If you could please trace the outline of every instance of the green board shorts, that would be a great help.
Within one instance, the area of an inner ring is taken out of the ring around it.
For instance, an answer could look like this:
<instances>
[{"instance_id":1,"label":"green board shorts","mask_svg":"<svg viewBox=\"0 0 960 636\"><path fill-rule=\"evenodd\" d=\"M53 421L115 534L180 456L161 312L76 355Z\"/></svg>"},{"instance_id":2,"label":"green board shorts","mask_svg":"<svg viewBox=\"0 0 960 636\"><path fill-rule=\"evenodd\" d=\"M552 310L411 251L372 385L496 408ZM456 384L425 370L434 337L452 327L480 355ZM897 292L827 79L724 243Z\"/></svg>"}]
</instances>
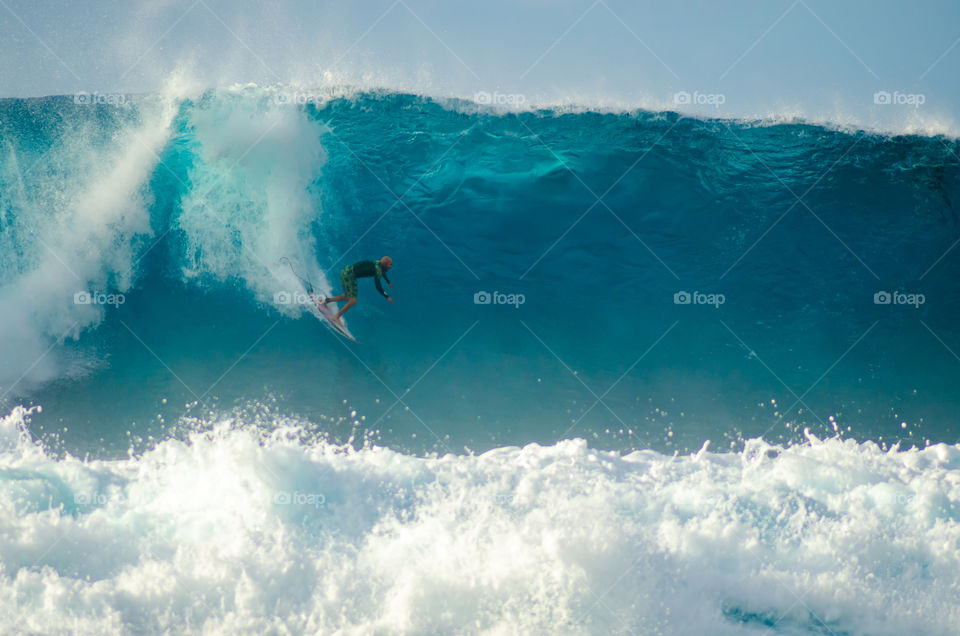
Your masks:
<instances>
[{"instance_id":1,"label":"green board shorts","mask_svg":"<svg viewBox=\"0 0 960 636\"><path fill-rule=\"evenodd\" d=\"M340 277L343 289L343 293L349 298L356 298L358 294L358 284L356 275L354 273L352 264L343 268L340 272Z\"/></svg>"}]
</instances>

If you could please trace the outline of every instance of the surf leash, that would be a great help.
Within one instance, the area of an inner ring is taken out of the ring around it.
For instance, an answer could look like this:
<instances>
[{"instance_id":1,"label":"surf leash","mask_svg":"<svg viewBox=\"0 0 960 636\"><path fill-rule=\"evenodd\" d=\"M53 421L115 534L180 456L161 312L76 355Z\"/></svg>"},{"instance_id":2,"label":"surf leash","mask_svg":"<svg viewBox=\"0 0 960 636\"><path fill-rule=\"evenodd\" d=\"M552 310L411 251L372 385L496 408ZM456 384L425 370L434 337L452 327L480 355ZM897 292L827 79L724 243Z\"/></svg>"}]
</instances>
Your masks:
<instances>
[{"instance_id":1,"label":"surf leash","mask_svg":"<svg viewBox=\"0 0 960 636\"><path fill-rule=\"evenodd\" d=\"M290 268L295 277L299 279L304 286L309 295L315 295L313 287L310 281L306 278L302 276L298 273L294 267L292 261L287 257L282 257L280 260L281 263L285 262Z\"/></svg>"}]
</instances>

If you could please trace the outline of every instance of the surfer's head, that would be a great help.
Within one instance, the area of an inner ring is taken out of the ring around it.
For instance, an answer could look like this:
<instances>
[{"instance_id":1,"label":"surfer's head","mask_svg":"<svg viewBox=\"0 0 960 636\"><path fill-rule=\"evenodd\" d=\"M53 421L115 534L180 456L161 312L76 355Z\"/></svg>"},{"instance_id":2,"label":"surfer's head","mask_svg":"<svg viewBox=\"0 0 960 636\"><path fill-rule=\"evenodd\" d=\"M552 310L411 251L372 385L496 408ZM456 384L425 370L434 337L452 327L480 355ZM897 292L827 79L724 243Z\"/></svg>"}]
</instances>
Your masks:
<instances>
[{"instance_id":1,"label":"surfer's head","mask_svg":"<svg viewBox=\"0 0 960 636\"><path fill-rule=\"evenodd\" d=\"M384 271L389 270L392 266L392 260L390 256L385 256L380 259L381 266Z\"/></svg>"}]
</instances>

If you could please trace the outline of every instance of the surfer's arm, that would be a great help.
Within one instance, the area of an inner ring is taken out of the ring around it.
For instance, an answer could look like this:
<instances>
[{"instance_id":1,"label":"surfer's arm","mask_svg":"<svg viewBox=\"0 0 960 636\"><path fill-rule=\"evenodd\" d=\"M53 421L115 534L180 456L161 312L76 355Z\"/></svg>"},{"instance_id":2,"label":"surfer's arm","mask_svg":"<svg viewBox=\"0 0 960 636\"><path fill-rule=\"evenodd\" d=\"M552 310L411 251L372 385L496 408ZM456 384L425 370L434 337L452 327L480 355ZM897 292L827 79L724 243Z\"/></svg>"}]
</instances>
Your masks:
<instances>
[{"instance_id":1,"label":"surfer's arm","mask_svg":"<svg viewBox=\"0 0 960 636\"><path fill-rule=\"evenodd\" d=\"M375 277L375 286L379 293L385 298L392 303L392 299L386 292L382 287L380 280L380 277ZM390 284L388 279L387 281L389 285ZM387 278L384 275L383 278Z\"/></svg>"}]
</instances>

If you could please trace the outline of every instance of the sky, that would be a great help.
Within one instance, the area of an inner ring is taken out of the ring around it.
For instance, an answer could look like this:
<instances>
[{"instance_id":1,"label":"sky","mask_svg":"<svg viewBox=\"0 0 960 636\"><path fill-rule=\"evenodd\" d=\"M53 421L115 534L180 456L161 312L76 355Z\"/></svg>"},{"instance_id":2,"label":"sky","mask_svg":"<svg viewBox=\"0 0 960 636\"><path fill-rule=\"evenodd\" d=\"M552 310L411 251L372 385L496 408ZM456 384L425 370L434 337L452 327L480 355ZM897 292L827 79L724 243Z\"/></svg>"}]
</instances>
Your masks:
<instances>
[{"instance_id":1,"label":"sky","mask_svg":"<svg viewBox=\"0 0 960 636\"><path fill-rule=\"evenodd\" d=\"M749 118L804 118L812 121L957 135L960 127L960 3L943 1L729 0L650 2L631 0L384 0L342 1L292 0L264 3L235 0L85 0L0 0L0 97L87 93L103 95L160 91L177 75L205 87L252 83L263 85L378 87L433 95L465 97L497 106L571 105L592 108L675 110L706 116Z\"/></svg>"}]
</instances>

